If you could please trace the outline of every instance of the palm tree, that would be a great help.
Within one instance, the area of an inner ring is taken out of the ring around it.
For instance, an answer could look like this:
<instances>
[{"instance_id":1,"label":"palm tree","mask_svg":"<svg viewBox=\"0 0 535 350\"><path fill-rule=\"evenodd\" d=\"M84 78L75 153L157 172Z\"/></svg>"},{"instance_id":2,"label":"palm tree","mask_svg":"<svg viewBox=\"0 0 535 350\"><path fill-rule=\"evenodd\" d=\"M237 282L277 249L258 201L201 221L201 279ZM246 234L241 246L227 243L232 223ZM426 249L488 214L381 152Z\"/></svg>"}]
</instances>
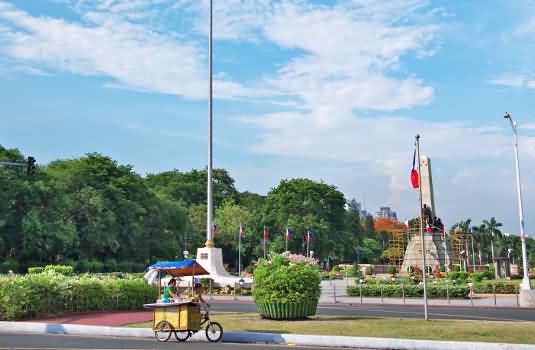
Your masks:
<instances>
[{"instance_id":1,"label":"palm tree","mask_svg":"<svg viewBox=\"0 0 535 350\"><path fill-rule=\"evenodd\" d=\"M480 226L474 226L472 229L472 233L473 237L477 244L478 250L479 265L482 265L482 247L486 246L488 242L488 234L486 225L482 224L478 225ZM487 262L488 260L488 255L487 257Z\"/></svg>"},{"instance_id":2,"label":"palm tree","mask_svg":"<svg viewBox=\"0 0 535 350\"><path fill-rule=\"evenodd\" d=\"M500 239L502 238L502 233L499 229L499 227L503 226L503 224L499 222L496 221L495 217L492 217L488 220L483 220L483 225L485 225L487 229L488 234L490 234L491 242L491 247L492 261L494 265L495 263L494 244L494 240L495 238Z\"/></svg>"}]
</instances>

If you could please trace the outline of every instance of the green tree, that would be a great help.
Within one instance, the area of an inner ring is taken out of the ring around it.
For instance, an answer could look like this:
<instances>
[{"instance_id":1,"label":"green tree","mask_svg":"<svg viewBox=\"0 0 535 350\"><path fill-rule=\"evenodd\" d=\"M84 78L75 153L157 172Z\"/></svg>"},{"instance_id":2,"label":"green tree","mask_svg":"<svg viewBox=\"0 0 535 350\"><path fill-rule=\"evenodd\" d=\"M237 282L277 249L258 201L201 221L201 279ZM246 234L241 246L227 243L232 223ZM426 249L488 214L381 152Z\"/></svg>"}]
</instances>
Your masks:
<instances>
[{"instance_id":1,"label":"green tree","mask_svg":"<svg viewBox=\"0 0 535 350\"><path fill-rule=\"evenodd\" d=\"M207 196L207 170L196 170L194 169L188 172L181 172L177 170L148 175L145 181L148 187L157 193L175 201L183 201L187 207L194 205L206 204ZM226 200L237 200L238 193L234 185L234 180L225 169L213 169L213 193L214 205L217 209Z\"/></svg>"},{"instance_id":2,"label":"green tree","mask_svg":"<svg viewBox=\"0 0 535 350\"><path fill-rule=\"evenodd\" d=\"M314 246L315 256L321 259L341 253L342 248L348 244L348 238L349 234L345 226L345 199L342 193L333 186L323 183L316 182L308 179L294 179L290 180L282 180L278 186L268 193L263 211L262 222L269 226L272 234L273 246L280 246L287 228L291 228L294 232L294 237L289 243L289 251L304 253L306 244L306 231L312 230L314 237Z\"/></svg>"}]
</instances>

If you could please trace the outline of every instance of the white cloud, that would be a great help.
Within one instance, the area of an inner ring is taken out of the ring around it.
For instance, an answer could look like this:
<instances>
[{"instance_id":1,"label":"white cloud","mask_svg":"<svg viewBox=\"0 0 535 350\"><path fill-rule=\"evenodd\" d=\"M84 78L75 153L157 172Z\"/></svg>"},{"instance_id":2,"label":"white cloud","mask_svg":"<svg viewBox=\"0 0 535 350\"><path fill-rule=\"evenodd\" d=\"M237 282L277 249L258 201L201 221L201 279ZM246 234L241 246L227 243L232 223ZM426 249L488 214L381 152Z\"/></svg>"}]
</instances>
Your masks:
<instances>
[{"instance_id":1,"label":"white cloud","mask_svg":"<svg viewBox=\"0 0 535 350\"><path fill-rule=\"evenodd\" d=\"M225 0L225 1L213 1L213 34L216 39L231 40L257 41L262 28L266 22L272 15L276 1L272 0ZM185 8L187 12L196 16L195 29L198 33L208 34L208 24L209 0L178 0L177 7Z\"/></svg>"},{"instance_id":2,"label":"white cloud","mask_svg":"<svg viewBox=\"0 0 535 350\"><path fill-rule=\"evenodd\" d=\"M528 75L517 75L509 73L501 76L497 78L492 79L488 81L489 84L494 85L509 87L516 88L522 88L535 89L535 79L534 79Z\"/></svg>"},{"instance_id":3,"label":"white cloud","mask_svg":"<svg viewBox=\"0 0 535 350\"><path fill-rule=\"evenodd\" d=\"M98 11L83 12L84 23L67 21L48 17L35 17L0 0L0 23L4 29L0 33L1 51L8 58L27 67L33 67L36 71L55 70L90 76L102 76L111 77L113 85L143 91L171 94L196 99L207 96L206 67L202 64L205 59L205 51L194 42L186 39L156 32L111 13L123 9L128 10L132 13L151 4L155 4L160 1L140 1L134 2L101 0L97 5ZM214 81L214 94L215 98L254 97L273 94L267 90L246 88L237 82L228 79ZM88 6L84 1L80 6ZM109 8L112 12L105 12Z\"/></svg>"}]
</instances>

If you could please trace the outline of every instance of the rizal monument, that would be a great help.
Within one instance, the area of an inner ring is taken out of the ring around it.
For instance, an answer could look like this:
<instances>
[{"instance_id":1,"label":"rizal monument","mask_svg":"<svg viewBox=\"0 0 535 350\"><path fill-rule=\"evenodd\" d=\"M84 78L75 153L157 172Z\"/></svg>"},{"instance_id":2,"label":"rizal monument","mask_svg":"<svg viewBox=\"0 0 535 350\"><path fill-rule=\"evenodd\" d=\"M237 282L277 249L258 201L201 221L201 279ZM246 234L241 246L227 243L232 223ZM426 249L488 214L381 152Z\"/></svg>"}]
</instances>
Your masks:
<instances>
[{"instance_id":1,"label":"rizal monument","mask_svg":"<svg viewBox=\"0 0 535 350\"><path fill-rule=\"evenodd\" d=\"M436 233L434 229L432 233L423 233L424 243L422 246L422 236L419 234L414 234L410 236L404 256L401 271L403 273L408 271L410 267L417 267L424 271L423 258L425 253L426 265L432 269L436 266L446 266L447 270L451 262L451 248L449 242L441 231ZM420 175L419 184L421 187L421 199L423 215L429 224L438 216L435 203L431 167L431 160L426 156L421 156L419 160ZM426 222L424 218L424 231Z\"/></svg>"}]
</instances>

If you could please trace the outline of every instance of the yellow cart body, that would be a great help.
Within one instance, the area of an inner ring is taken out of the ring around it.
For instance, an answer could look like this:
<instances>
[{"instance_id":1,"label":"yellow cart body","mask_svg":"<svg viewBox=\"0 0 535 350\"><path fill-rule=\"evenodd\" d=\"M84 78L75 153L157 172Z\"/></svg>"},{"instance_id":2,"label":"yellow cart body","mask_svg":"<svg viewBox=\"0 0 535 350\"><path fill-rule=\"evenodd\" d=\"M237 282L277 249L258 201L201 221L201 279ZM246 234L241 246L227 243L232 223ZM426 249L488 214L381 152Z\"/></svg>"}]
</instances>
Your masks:
<instances>
[{"instance_id":1,"label":"yellow cart body","mask_svg":"<svg viewBox=\"0 0 535 350\"><path fill-rule=\"evenodd\" d=\"M157 331L156 326L162 321L167 321L172 326L174 331L191 331L196 332L201 329L201 320L200 305L197 303L186 301L187 302L148 304L144 306L153 310L153 330Z\"/></svg>"}]
</instances>

